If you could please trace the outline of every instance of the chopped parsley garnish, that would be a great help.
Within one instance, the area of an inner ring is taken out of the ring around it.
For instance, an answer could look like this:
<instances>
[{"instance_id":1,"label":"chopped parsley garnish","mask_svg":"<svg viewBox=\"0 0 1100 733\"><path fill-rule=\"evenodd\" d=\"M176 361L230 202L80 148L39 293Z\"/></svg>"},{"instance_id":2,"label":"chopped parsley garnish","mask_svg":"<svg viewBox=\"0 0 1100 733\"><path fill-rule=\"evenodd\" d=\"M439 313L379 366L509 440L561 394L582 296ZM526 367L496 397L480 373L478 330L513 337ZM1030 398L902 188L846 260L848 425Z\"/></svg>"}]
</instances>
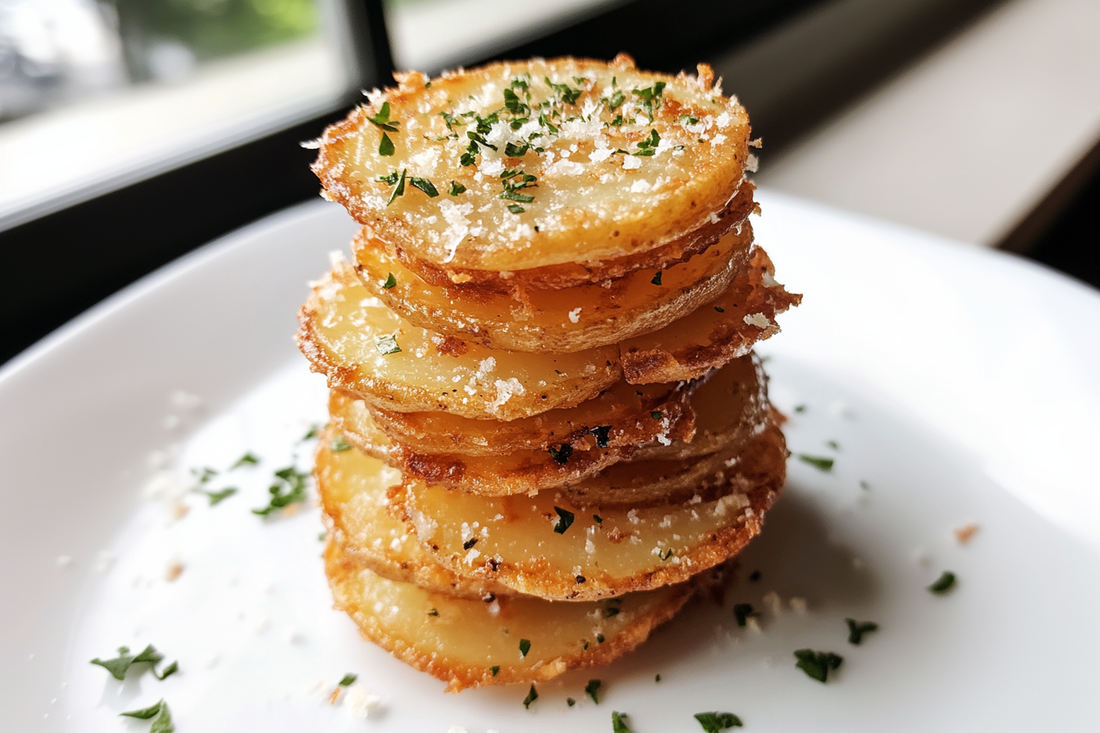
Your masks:
<instances>
[{"instance_id":1,"label":"chopped parsley garnish","mask_svg":"<svg viewBox=\"0 0 1100 733\"><path fill-rule=\"evenodd\" d=\"M662 285L662 272L658 271L651 280L651 283L658 286Z\"/></svg>"},{"instance_id":2,"label":"chopped parsley garnish","mask_svg":"<svg viewBox=\"0 0 1100 733\"><path fill-rule=\"evenodd\" d=\"M590 428L588 432L596 438L596 444L598 448L605 449L609 447L610 443L610 431L612 426L608 425Z\"/></svg>"},{"instance_id":3,"label":"chopped parsley garnish","mask_svg":"<svg viewBox=\"0 0 1100 733\"><path fill-rule=\"evenodd\" d=\"M395 155L395 147L387 132L383 132L378 149L379 156L388 157Z\"/></svg>"},{"instance_id":4,"label":"chopped parsley garnish","mask_svg":"<svg viewBox=\"0 0 1100 733\"><path fill-rule=\"evenodd\" d=\"M694 717L700 724L706 733L716 733L736 727L743 727L743 723L739 717L729 712L707 712L695 714Z\"/></svg>"},{"instance_id":5,"label":"chopped parsley garnish","mask_svg":"<svg viewBox=\"0 0 1100 733\"><path fill-rule=\"evenodd\" d=\"M227 487L220 490L202 492L208 497L210 506L214 506L237 493L238 489L234 487Z\"/></svg>"},{"instance_id":6,"label":"chopped parsley garnish","mask_svg":"<svg viewBox=\"0 0 1100 733\"><path fill-rule=\"evenodd\" d=\"M460 158L460 164L463 166L473 166L476 162L476 156L479 154L480 150L476 142L471 141L465 151Z\"/></svg>"},{"instance_id":7,"label":"chopped parsley garnish","mask_svg":"<svg viewBox=\"0 0 1100 733\"><path fill-rule=\"evenodd\" d=\"M552 447L548 448L548 452L553 460L560 464L565 464L573 453L573 447L569 444L563 444L556 448Z\"/></svg>"},{"instance_id":8,"label":"chopped parsley garnish","mask_svg":"<svg viewBox=\"0 0 1100 733\"><path fill-rule=\"evenodd\" d=\"M558 534L564 534L569 527L573 524L575 517L573 513L556 506L555 505L554 509L558 516L554 523L554 527L553 531Z\"/></svg>"},{"instance_id":9,"label":"chopped parsley garnish","mask_svg":"<svg viewBox=\"0 0 1100 733\"><path fill-rule=\"evenodd\" d=\"M399 123L390 120L390 106L388 102L384 102L379 111L375 116L365 118L370 122L384 131L389 132L397 132Z\"/></svg>"},{"instance_id":10,"label":"chopped parsley garnish","mask_svg":"<svg viewBox=\"0 0 1100 733\"><path fill-rule=\"evenodd\" d=\"M603 518L598 515L593 514L592 517L593 521L594 521L598 524L602 524Z\"/></svg>"},{"instance_id":11,"label":"chopped parsley garnish","mask_svg":"<svg viewBox=\"0 0 1100 733\"><path fill-rule=\"evenodd\" d=\"M699 122L698 118L692 115L681 115L679 119L680 123L686 125L695 125Z\"/></svg>"},{"instance_id":12,"label":"chopped parsley garnish","mask_svg":"<svg viewBox=\"0 0 1100 733\"><path fill-rule=\"evenodd\" d=\"M391 204L400 196L404 195L407 169L402 169L399 174L395 171L383 177L378 178L380 181L395 186L387 202L387 207Z\"/></svg>"},{"instance_id":13,"label":"chopped parsley garnish","mask_svg":"<svg viewBox=\"0 0 1100 733\"><path fill-rule=\"evenodd\" d=\"M357 679L357 675L352 673L348 673L343 676L339 682L338 685L342 687L347 687L355 683Z\"/></svg>"},{"instance_id":14,"label":"chopped parsley garnish","mask_svg":"<svg viewBox=\"0 0 1100 733\"><path fill-rule=\"evenodd\" d=\"M661 106L663 91L666 85L665 82L658 81L651 87L632 90L634 95L638 97L640 101L640 105L645 109L650 122L653 122L653 110Z\"/></svg>"},{"instance_id":15,"label":"chopped parsley garnish","mask_svg":"<svg viewBox=\"0 0 1100 733\"><path fill-rule=\"evenodd\" d=\"M830 457L825 457L813 456L805 454L798 454L798 459L824 472L830 472L834 464L834 459Z\"/></svg>"},{"instance_id":16,"label":"chopped parsley garnish","mask_svg":"<svg viewBox=\"0 0 1100 733\"><path fill-rule=\"evenodd\" d=\"M592 699L594 703L599 704L598 693L602 683L600 679L593 679L588 681L584 689L585 693Z\"/></svg>"},{"instance_id":17,"label":"chopped parsley garnish","mask_svg":"<svg viewBox=\"0 0 1100 733\"><path fill-rule=\"evenodd\" d=\"M834 440L830 440L826 442L827 446L834 450L839 451L840 449L838 442Z\"/></svg>"},{"instance_id":18,"label":"chopped parsley garnish","mask_svg":"<svg viewBox=\"0 0 1100 733\"><path fill-rule=\"evenodd\" d=\"M714 310L719 313L724 313L725 309L719 306L714 306Z\"/></svg>"},{"instance_id":19,"label":"chopped parsley garnish","mask_svg":"<svg viewBox=\"0 0 1100 733\"><path fill-rule=\"evenodd\" d=\"M825 683L829 672L838 669L844 661L842 657L832 652L819 652L808 649L795 650L794 655L797 660L796 667L804 671L806 675L820 682Z\"/></svg>"},{"instance_id":20,"label":"chopped parsley garnish","mask_svg":"<svg viewBox=\"0 0 1100 733\"><path fill-rule=\"evenodd\" d=\"M760 580L762 574L760 570L753 570L748 577L749 582L755 582Z\"/></svg>"},{"instance_id":21,"label":"chopped parsley garnish","mask_svg":"<svg viewBox=\"0 0 1100 733\"><path fill-rule=\"evenodd\" d=\"M627 724L626 720L627 716L614 710L612 713L612 726L613 733L634 733Z\"/></svg>"},{"instance_id":22,"label":"chopped parsley garnish","mask_svg":"<svg viewBox=\"0 0 1100 733\"><path fill-rule=\"evenodd\" d=\"M607 101L608 110L613 111L622 105L625 101L625 97L621 89L617 89Z\"/></svg>"},{"instance_id":23,"label":"chopped parsley garnish","mask_svg":"<svg viewBox=\"0 0 1100 733\"><path fill-rule=\"evenodd\" d=\"M846 618L845 620L849 630L848 642L853 645L857 645L861 644L862 638L865 633L877 631L879 627L877 623L871 622L858 622L850 618Z\"/></svg>"},{"instance_id":24,"label":"chopped parsley garnish","mask_svg":"<svg viewBox=\"0 0 1100 733\"><path fill-rule=\"evenodd\" d=\"M214 477L218 475L218 471L208 467L205 467L200 470L194 468L190 469L191 472L196 478L200 484L206 484Z\"/></svg>"},{"instance_id":25,"label":"chopped parsley garnish","mask_svg":"<svg viewBox=\"0 0 1100 733\"><path fill-rule=\"evenodd\" d=\"M409 184L433 198L438 196L439 194L436 188L429 180L417 177L409 177Z\"/></svg>"},{"instance_id":26,"label":"chopped parsley garnish","mask_svg":"<svg viewBox=\"0 0 1100 733\"><path fill-rule=\"evenodd\" d=\"M461 194L467 191L467 188L462 184L452 180L449 185L448 190L448 194L452 196L456 196Z\"/></svg>"},{"instance_id":27,"label":"chopped parsley garnish","mask_svg":"<svg viewBox=\"0 0 1100 733\"><path fill-rule=\"evenodd\" d=\"M475 546L479 539L475 537L476 538L471 538L463 542L463 550L469 550Z\"/></svg>"},{"instance_id":28,"label":"chopped parsley garnish","mask_svg":"<svg viewBox=\"0 0 1100 733\"><path fill-rule=\"evenodd\" d=\"M596 635L596 639L598 644L603 644L605 640L605 636L601 633L597 633Z\"/></svg>"},{"instance_id":29,"label":"chopped parsley garnish","mask_svg":"<svg viewBox=\"0 0 1100 733\"><path fill-rule=\"evenodd\" d=\"M652 129L649 137L639 142L638 145L639 150L631 155L640 156L653 156L660 142L660 137L656 129Z\"/></svg>"},{"instance_id":30,"label":"chopped parsley garnish","mask_svg":"<svg viewBox=\"0 0 1100 733\"><path fill-rule=\"evenodd\" d=\"M382 287L385 289L391 289L395 287L397 283L395 276L391 271L387 278Z\"/></svg>"},{"instance_id":31,"label":"chopped parsley garnish","mask_svg":"<svg viewBox=\"0 0 1100 733\"><path fill-rule=\"evenodd\" d=\"M796 413L803 413L807 409L805 404L800 404L798 405L797 405L793 408Z\"/></svg>"},{"instance_id":32,"label":"chopped parsley garnish","mask_svg":"<svg viewBox=\"0 0 1100 733\"><path fill-rule=\"evenodd\" d=\"M539 114L538 121L541 126L546 127L549 132L556 134L559 132L558 128L551 123L545 114Z\"/></svg>"},{"instance_id":33,"label":"chopped parsley garnish","mask_svg":"<svg viewBox=\"0 0 1100 733\"><path fill-rule=\"evenodd\" d=\"M761 616L759 612L754 611L753 606L748 603L739 603L734 605L733 612L738 627L745 627L747 624L747 619Z\"/></svg>"},{"instance_id":34,"label":"chopped parsley garnish","mask_svg":"<svg viewBox=\"0 0 1100 733\"><path fill-rule=\"evenodd\" d=\"M510 112L519 115L527 114L530 110L529 106L521 101L519 97L512 88L504 88L503 93L505 108Z\"/></svg>"},{"instance_id":35,"label":"chopped parsley garnish","mask_svg":"<svg viewBox=\"0 0 1100 733\"><path fill-rule=\"evenodd\" d=\"M449 131L453 131L453 125L458 125L465 126L465 121L455 117L447 112L443 111L439 113L444 119L447 127Z\"/></svg>"},{"instance_id":36,"label":"chopped parsley garnish","mask_svg":"<svg viewBox=\"0 0 1100 733\"><path fill-rule=\"evenodd\" d=\"M335 437L330 444L330 450L335 453L344 452L351 449L352 446L342 434Z\"/></svg>"},{"instance_id":37,"label":"chopped parsley garnish","mask_svg":"<svg viewBox=\"0 0 1100 733\"><path fill-rule=\"evenodd\" d=\"M660 420L664 417L660 411L651 411L650 415L652 419L656 420Z\"/></svg>"},{"instance_id":38,"label":"chopped parsley garnish","mask_svg":"<svg viewBox=\"0 0 1100 733\"><path fill-rule=\"evenodd\" d=\"M576 703L575 699L571 698L572 697L567 697L566 701L568 707L574 707Z\"/></svg>"},{"instance_id":39,"label":"chopped parsley garnish","mask_svg":"<svg viewBox=\"0 0 1100 733\"><path fill-rule=\"evenodd\" d=\"M519 643L519 649L522 657L526 657L531 647L531 642L527 639L521 639Z\"/></svg>"},{"instance_id":40,"label":"chopped parsley garnish","mask_svg":"<svg viewBox=\"0 0 1100 733\"><path fill-rule=\"evenodd\" d=\"M561 97L562 101L567 104L575 106L578 99L582 93L581 89L571 87L566 84L556 84L549 79L549 77L545 77L545 83L549 86Z\"/></svg>"},{"instance_id":41,"label":"chopped parsley garnish","mask_svg":"<svg viewBox=\"0 0 1100 733\"><path fill-rule=\"evenodd\" d=\"M534 684L532 683L528 692L527 696L524 698L523 703L525 709L529 709L531 703L537 700L539 696L536 689Z\"/></svg>"},{"instance_id":42,"label":"chopped parsley garnish","mask_svg":"<svg viewBox=\"0 0 1100 733\"><path fill-rule=\"evenodd\" d=\"M438 610L435 608L433 608L428 611L427 615L431 617L437 617L440 615Z\"/></svg>"},{"instance_id":43,"label":"chopped parsley garnish","mask_svg":"<svg viewBox=\"0 0 1100 733\"><path fill-rule=\"evenodd\" d=\"M162 673L157 673L156 666L164 659L164 655L158 652L153 645L148 645L144 650L136 655L131 655L128 647L123 646L118 649L119 653L118 657L106 660L95 658L89 663L104 667L118 680L124 680L127 672L133 664L150 664L149 669L157 679L163 680L172 674L178 671L178 662L174 661L166 667Z\"/></svg>"},{"instance_id":44,"label":"chopped parsley garnish","mask_svg":"<svg viewBox=\"0 0 1100 733\"><path fill-rule=\"evenodd\" d=\"M493 677L497 676L500 670L500 666L498 665L493 665L490 669L491 674Z\"/></svg>"},{"instance_id":45,"label":"chopped parsley garnish","mask_svg":"<svg viewBox=\"0 0 1100 733\"><path fill-rule=\"evenodd\" d=\"M655 675L655 683L659 683L661 680L661 676L659 673Z\"/></svg>"},{"instance_id":46,"label":"chopped parsley garnish","mask_svg":"<svg viewBox=\"0 0 1100 733\"><path fill-rule=\"evenodd\" d=\"M664 553L659 553L658 556L662 561L666 561L670 559L674 556L674 551L672 548L668 548Z\"/></svg>"},{"instance_id":47,"label":"chopped parsley garnish","mask_svg":"<svg viewBox=\"0 0 1100 733\"><path fill-rule=\"evenodd\" d=\"M251 452L246 452L231 466L229 470L233 470L240 467L248 465L255 465L259 463L259 458Z\"/></svg>"},{"instance_id":48,"label":"chopped parsley garnish","mask_svg":"<svg viewBox=\"0 0 1100 733\"><path fill-rule=\"evenodd\" d=\"M953 572L947 571L943 571L942 575L931 585L927 587L929 591L936 594L944 594L954 587L956 583L956 576Z\"/></svg>"},{"instance_id":49,"label":"chopped parsley garnish","mask_svg":"<svg viewBox=\"0 0 1100 733\"><path fill-rule=\"evenodd\" d=\"M862 479L859 483L860 488L864 490L870 490L870 486L868 482Z\"/></svg>"},{"instance_id":50,"label":"chopped parsley garnish","mask_svg":"<svg viewBox=\"0 0 1100 733\"><path fill-rule=\"evenodd\" d=\"M379 352L384 355L388 355L401 352L401 349L393 335L388 335L377 338L376 346Z\"/></svg>"},{"instance_id":51,"label":"chopped parsley garnish","mask_svg":"<svg viewBox=\"0 0 1100 733\"><path fill-rule=\"evenodd\" d=\"M523 203L530 203L534 201L534 197L532 195L524 194L506 190L498 196L502 199L520 202Z\"/></svg>"},{"instance_id":52,"label":"chopped parsley garnish","mask_svg":"<svg viewBox=\"0 0 1100 733\"><path fill-rule=\"evenodd\" d=\"M525 213L526 209L518 204L510 204L506 207L510 213L517 214Z\"/></svg>"},{"instance_id":53,"label":"chopped parsley garnish","mask_svg":"<svg viewBox=\"0 0 1100 733\"><path fill-rule=\"evenodd\" d=\"M321 428L320 424L312 424L307 432L300 440L303 442L314 439L320 434Z\"/></svg>"},{"instance_id":54,"label":"chopped parsley garnish","mask_svg":"<svg viewBox=\"0 0 1100 733\"><path fill-rule=\"evenodd\" d=\"M175 729L171 717L169 707L162 698L158 703L148 708L124 712L119 715L144 720L151 720L152 724L150 729L150 733L172 733Z\"/></svg>"},{"instance_id":55,"label":"chopped parsley garnish","mask_svg":"<svg viewBox=\"0 0 1100 733\"><path fill-rule=\"evenodd\" d=\"M298 471L293 465L275 472L275 477L280 481L270 486L269 491L271 497L267 507L252 509L253 514L266 517L279 510L296 503L303 503L306 499L306 487L310 473Z\"/></svg>"},{"instance_id":56,"label":"chopped parsley garnish","mask_svg":"<svg viewBox=\"0 0 1100 733\"><path fill-rule=\"evenodd\" d=\"M518 158L524 156L530 148L529 144L525 143L518 145L509 142L506 144L505 153L508 157Z\"/></svg>"}]
</instances>

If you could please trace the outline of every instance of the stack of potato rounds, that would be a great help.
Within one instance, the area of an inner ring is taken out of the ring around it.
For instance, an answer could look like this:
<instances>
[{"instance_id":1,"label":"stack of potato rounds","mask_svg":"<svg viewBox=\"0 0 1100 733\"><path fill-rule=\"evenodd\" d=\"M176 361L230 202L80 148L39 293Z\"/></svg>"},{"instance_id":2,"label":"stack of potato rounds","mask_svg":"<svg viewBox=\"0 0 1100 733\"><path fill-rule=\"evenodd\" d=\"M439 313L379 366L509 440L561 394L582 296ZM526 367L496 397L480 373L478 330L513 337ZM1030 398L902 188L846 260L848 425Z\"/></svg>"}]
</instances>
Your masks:
<instances>
[{"instance_id":1,"label":"stack of potato rounds","mask_svg":"<svg viewBox=\"0 0 1100 733\"><path fill-rule=\"evenodd\" d=\"M785 481L786 448L753 345L777 332L776 315L800 301L776 283L768 256L754 242L748 217L754 210L748 117L736 100L723 96L708 67L674 77L637 71L628 56L609 63L569 59L492 65L430 79L416 72L397 76L398 87L368 94L369 102L324 132L315 166L327 198L340 202L361 224L350 261L337 259L300 312L299 346L331 388L331 423L318 451L316 475L329 530L325 565L337 605L353 618L364 635L410 664L449 682L449 689L547 679L571 668L607 663L636 646L672 615L754 536Z\"/></svg>"}]
</instances>

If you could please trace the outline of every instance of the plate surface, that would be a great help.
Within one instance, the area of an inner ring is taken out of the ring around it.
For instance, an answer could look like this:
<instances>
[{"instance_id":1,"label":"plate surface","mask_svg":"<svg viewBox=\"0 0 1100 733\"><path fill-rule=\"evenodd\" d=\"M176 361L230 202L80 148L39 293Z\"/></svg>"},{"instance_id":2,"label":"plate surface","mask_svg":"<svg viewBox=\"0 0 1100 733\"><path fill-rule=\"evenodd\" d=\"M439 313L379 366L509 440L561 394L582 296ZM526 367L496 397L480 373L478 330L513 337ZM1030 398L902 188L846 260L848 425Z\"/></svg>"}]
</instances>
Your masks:
<instances>
[{"instance_id":1,"label":"plate surface","mask_svg":"<svg viewBox=\"0 0 1100 733\"><path fill-rule=\"evenodd\" d=\"M1100 441L1100 298L1095 291L1022 261L765 193L756 237L776 261L779 280L807 298L781 321L785 332L766 344L774 402L789 415L790 482L761 535L747 550L724 603L696 603L637 652L608 668L576 672L539 687L540 698L525 711L520 687L444 694L442 683L406 667L358 638L350 620L333 610L321 569L318 510L265 522L248 511L265 503L273 471L293 463L308 467L312 443L300 440L310 424L324 419L324 386L292 345L295 311L332 250L345 250L354 227L339 208L317 202L274 215L162 270L73 322L0 370L0 465L4 466L0 626L4 731L146 731L116 714L167 699L179 732L248 730L511 731L611 730L611 710L626 712L635 733L702 730L693 713L730 710L759 731L1092 730L1092 692L1100 646L1100 484L1093 461ZM118 682L88 660L152 642L182 671L162 682L147 674ZM841 669L823 686L794 667L793 650L806 647L844 656ZM218 469L201 490L239 489L214 507L195 487L190 469ZM858 646L848 644L845 617L881 625ZM732 604L753 603L760 630L736 626ZM925 589L945 569L957 573L958 585L942 597ZM345 672L359 676L334 706L327 699ZM598 706L582 692L590 677L604 681ZM827 473L797 458L802 454L835 459ZM227 470L246 450L260 456L259 465ZM967 544L958 543L953 531L972 523L979 528ZM354 713L371 695L378 696L365 722Z\"/></svg>"}]
</instances>

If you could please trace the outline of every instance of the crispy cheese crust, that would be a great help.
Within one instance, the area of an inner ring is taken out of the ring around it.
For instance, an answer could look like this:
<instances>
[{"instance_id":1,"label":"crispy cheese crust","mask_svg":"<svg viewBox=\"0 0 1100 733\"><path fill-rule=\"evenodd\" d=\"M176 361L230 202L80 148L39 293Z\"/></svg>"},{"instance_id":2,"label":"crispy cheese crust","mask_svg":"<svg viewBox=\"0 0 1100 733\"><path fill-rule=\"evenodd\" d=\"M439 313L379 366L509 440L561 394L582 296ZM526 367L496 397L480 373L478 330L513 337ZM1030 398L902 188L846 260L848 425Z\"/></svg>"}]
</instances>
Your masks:
<instances>
[{"instance_id":1,"label":"crispy cheese crust","mask_svg":"<svg viewBox=\"0 0 1100 733\"><path fill-rule=\"evenodd\" d=\"M461 280L466 271L517 271L562 264L595 263L654 250L706 225L713 213L724 210L739 191L748 154L749 122L744 109L714 86L710 67L701 67L697 76L639 72L629 57L621 56L611 63L569 58L493 64L477 69L449 72L430 80L418 72L398 75L398 87L370 93L368 102L325 131L314 167L328 197L342 204L378 237L417 258L453 273ZM506 175L517 169L533 180ZM405 171L403 194L394 197Z\"/></svg>"}]
</instances>

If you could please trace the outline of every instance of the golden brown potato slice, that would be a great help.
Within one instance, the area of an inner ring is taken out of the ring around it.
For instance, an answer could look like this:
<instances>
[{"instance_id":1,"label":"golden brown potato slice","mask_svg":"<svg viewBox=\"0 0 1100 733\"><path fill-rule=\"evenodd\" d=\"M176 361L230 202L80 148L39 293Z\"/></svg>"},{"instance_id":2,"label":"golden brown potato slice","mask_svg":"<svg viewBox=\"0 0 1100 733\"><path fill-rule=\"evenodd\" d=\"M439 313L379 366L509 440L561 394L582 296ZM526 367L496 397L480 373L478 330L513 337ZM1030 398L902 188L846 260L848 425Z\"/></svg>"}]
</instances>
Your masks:
<instances>
[{"instance_id":1,"label":"golden brown potato slice","mask_svg":"<svg viewBox=\"0 0 1100 733\"><path fill-rule=\"evenodd\" d=\"M610 63L576 59L536 60L451 72L430 81L420 73L397 75L398 87L368 94L369 102L323 133L314 169L328 196L344 205L359 222L371 225L378 237L422 260L452 269L461 280L462 270L515 271L556 264L597 262L657 248L705 225L713 212L723 211L739 189L748 155L749 122L744 109L714 86L712 70L701 65L698 76L640 73L627 56Z\"/></svg>"},{"instance_id":2,"label":"golden brown potato slice","mask_svg":"<svg viewBox=\"0 0 1100 733\"><path fill-rule=\"evenodd\" d=\"M555 264L527 269L500 272L439 266L415 256L410 252L389 242L385 243L388 251L427 283L459 292L463 298L476 297L485 292L504 294L523 301L530 291L571 288L595 283L604 284L627 276L640 270L663 270L700 253L731 232L736 234L751 213L760 213L753 199L754 185L743 179L737 193L724 209L714 212L702 226L668 243L655 248L597 262Z\"/></svg>"},{"instance_id":3,"label":"golden brown potato slice","mask_svg":"<svg viewBox=\"0 0 1100 733\"><path fill-rule=\"evenodd\" d=\"M621 373L616 346L558 355L501 351L455 342L406 322L365 290L349 263L337 263L331 273L315 284L313 293L299 314L298 345L315 370L327 376L330 386L349 389L382 408L398 411L442 410L466 417L509 420L537 414L558 407L570 407L598 394L618 380Z\"/></svg>"},{"instance_id":4,"label":"golden brown potato slice","mask_svg":"<svg viewBox=\"0 0 1100 733\"><path fill-rule=\"evenodd\" d=\"M483 292L479 295L456 287L444 288L430 285L386 253L384 245L360 232L353 244L359 277L368 290L411 323L491 348L533 352L573 352L604 346L659 329L719 296L725 290L747 260L752 241L751 227L746 221L739 234L729 234L707 250L657 273L646 269L606 284L593 283L560 290L533 290L525 292L521 302L506 294Z\"/></svg>"},{"instance_id":5,"label":"golden brown potato slice","mask_svg":"<svg viewBox=\"0 0 1100 733\"><path fill-rule=\"evenodd\" d=\"M773 425L749 441L740 455L731 458L724 478L730 492L714 500L642 507L603 507L594 512L575 505L558 492L540 492L537 496L484 497L408 481L390 492L394 511L402 511L429 555L458 574L495 580L526 594L557 600L590 600L677 583L733 556L760 530L764 512L773 504L785 479L786 447L780 430Z\"/></svg>"},{"instance_id":6,"label":"golden brown potato slice","mask_svg":"<svg viewBox=\"0 0 1100 733\"><path fill-rule=\"evenodd\" d=\"M588 450L605 443L607 447L636 446L654 440L662 431L661 424L651 418L654 411L671 414L673 410L684 411L688 404L688 398L699 382L635 385L620 381L599 395L574 407L551 410L532 417L508 421L471 419L443 412L421 412L399 413L368 405L374 422L394 441L417 453L434 454L454 453L475 456L490 456L522 450L545 450L550 447L569 444L576 450Z\"/></svg>"},{"instance_id":7,"label":"golden brown potato slice","mask_svg":"<svg viewBox=\"0 0 1100 733\"><path fill-rule=\"evenodd\" d=\"M748 353L756 342L769 338L780 331L776 316L801 302L802 295L788 293L774 278L774 267L766 252L760 247L755 247L748 264L725 292L714 301L698 309L690 315L657 332L623 341L620 346L625 378L631 383L640 384L691 379Z\"/></svg>"},{"instance_id":8,"label":"golden brown potato slice","mask_svg":"<svg viewBox=\"0 0 1100 733\"><path fill-rule=\"evenodd\" d=\"M643 643L655 628L672 617L687 601L697 585L692 582L594 603L559 603L528 597L501 597L491 602L458 598L378 576L349 557L336 542L329 542L325 554L326 571L337 608L351 615L364 638L391 652L395 657L448 683L448 692L477 686L535 682L551 679L570 669L608 664Z\"/></svg>"},{"instance_id":9,"label":"golden brown potato slice","mask_svg":"<svg viewBox=\"0 0 1100 733\"><path fill-rule=\"evenodd\" d=\"M365 567L390 580L412 583L435 591L474 599L515 593L509 588L490 580L458 576L429 558L404 522L394 517L387 509L387 490L401 480L401 473L376 459L365 456L355 449L332 451L333 440L337 434L329 428L322 436L317 454L314 472L330 537L338 538L345 547L345 553L352 556Z\"/></svg>"},{"instance_id":10,"label":"golden brown potato slice","mask_svg":"<svg viewBox=\"0 0 1100 733\"><path fill-rule=\"evenodd\" d=\"M767 394L767 378L758 359L750 353L708 373L691 394L690 406L696 417L695 433L690 441L665 442L660 441L640 449L631 460L665 459L671 460L702 456L742 446L749 437L762 431L769 417L769 404Z\"/></svg>"},{"instance_id":11,"label":"golden brown potato slice","mask_svg":"<svg viewBox=\"0 0 1100 733\"><path fill-rule=\"evenodd\" d=\"M618 462L629 458L638 448L634 445L576 450L567 443L546 449L522 450L497 455L420 454L394 442L375 425L364 402L348 392L333 390L330 395L329 407L334 427L343 433L347 440L368 455L382 459L403 470L406 476L453 489L488 496L497 496L528 493L579 482ZM645 418L656 425L665 441L680 441L692 434L692 415L680 402L673 402L665 407L667 414L656 411Z\"/></svg>"}]
</instances>

